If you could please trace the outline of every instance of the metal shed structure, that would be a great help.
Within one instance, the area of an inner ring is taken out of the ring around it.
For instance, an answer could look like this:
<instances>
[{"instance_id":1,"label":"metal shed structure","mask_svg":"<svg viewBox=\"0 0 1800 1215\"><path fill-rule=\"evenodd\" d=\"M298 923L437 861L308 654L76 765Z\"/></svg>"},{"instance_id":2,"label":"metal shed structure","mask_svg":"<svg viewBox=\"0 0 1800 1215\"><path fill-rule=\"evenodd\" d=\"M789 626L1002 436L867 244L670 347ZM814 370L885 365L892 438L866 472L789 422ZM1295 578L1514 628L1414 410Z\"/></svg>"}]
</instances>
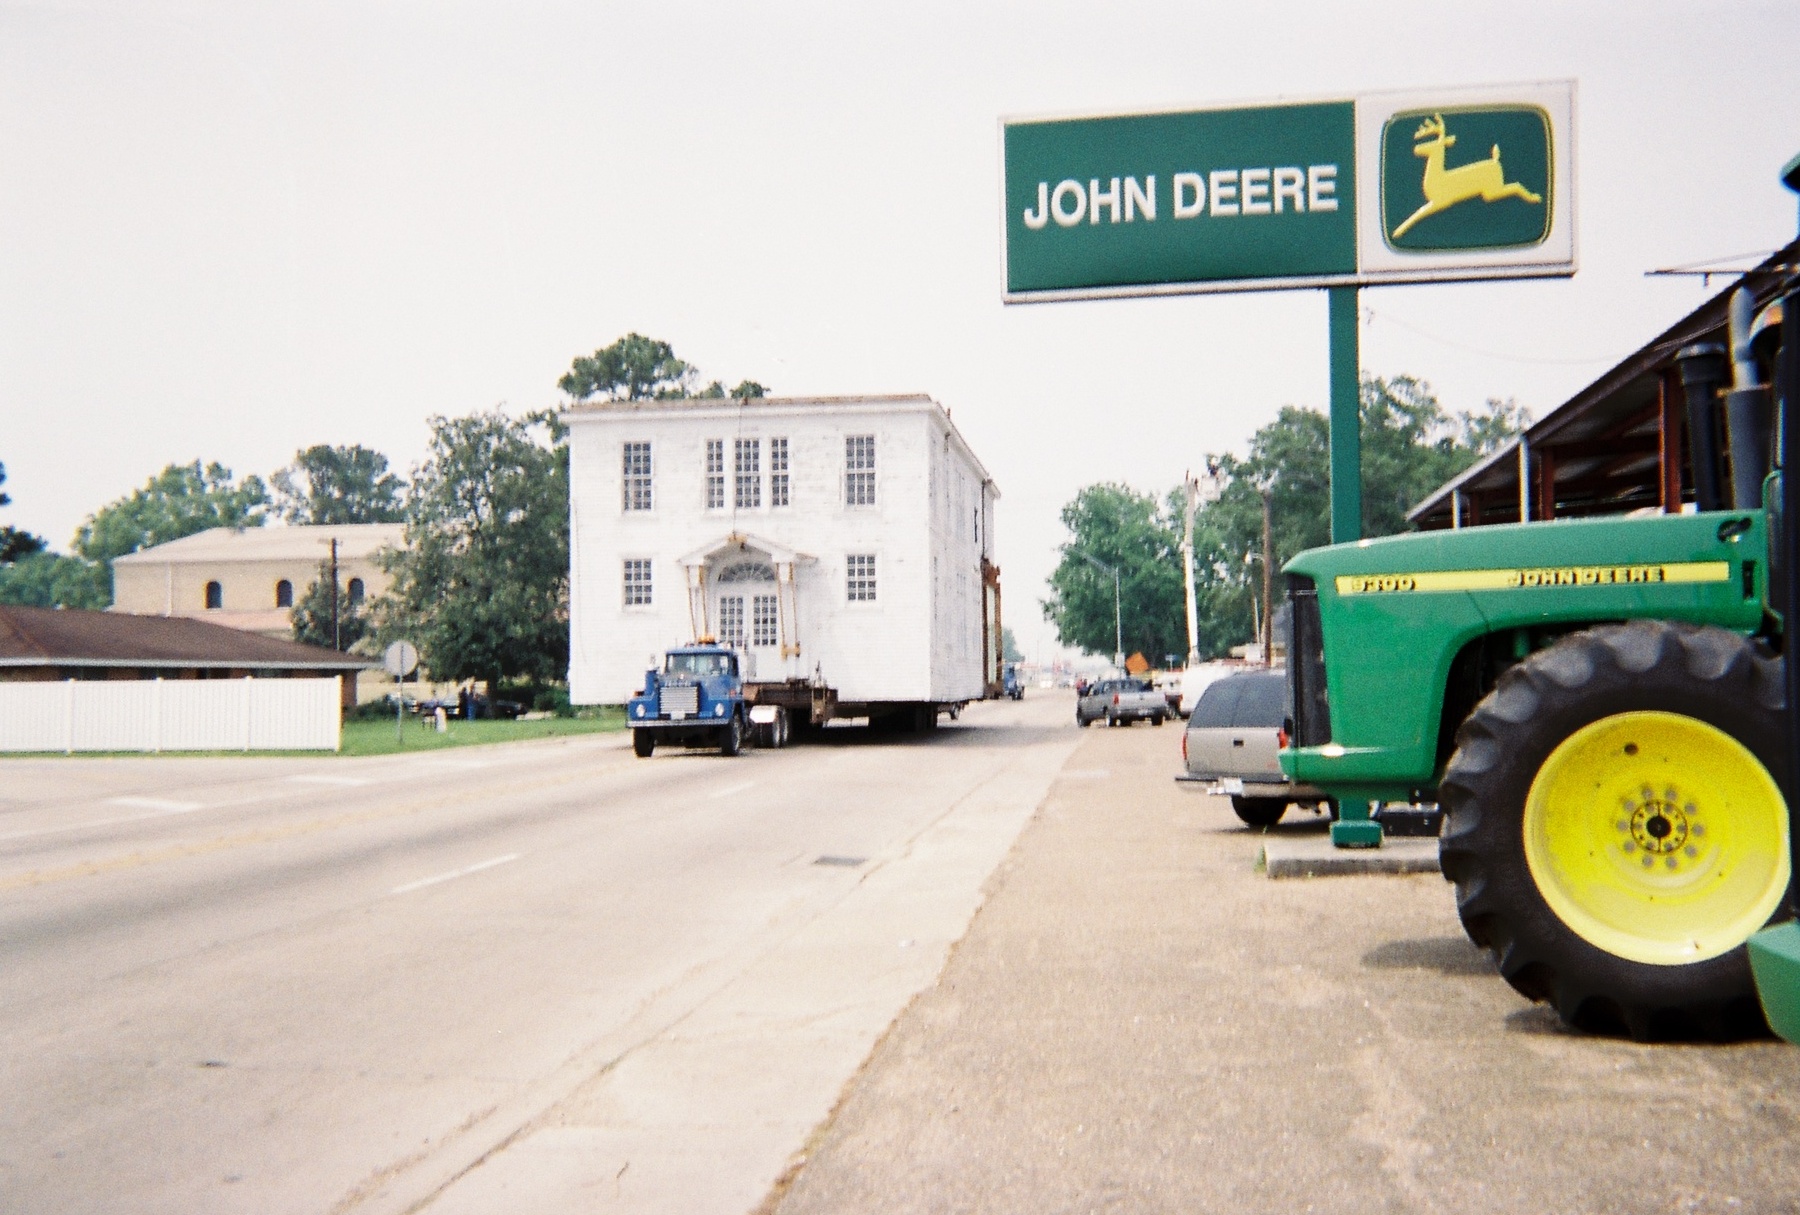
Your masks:
<instances>
[{"instance_id":1,"label":"metal shed structure","mask_svg":"<svg viewBox=\"0 0 1800 1215\"><path fill-rule=\"evenodd\" d=\"M1725 341L1729 297L1740 286L1749 289L1759 309L1775 298L1784 279L1800 261L1800 240L1779 250L1531 426L1523 434L1433 492L1409 512L1407 519L1423 530L1630 512L1648 508L1673 513L1694 496L1683 390L1673 360L1678 349L1701 340Z\"/></svg>"}]
</instances>

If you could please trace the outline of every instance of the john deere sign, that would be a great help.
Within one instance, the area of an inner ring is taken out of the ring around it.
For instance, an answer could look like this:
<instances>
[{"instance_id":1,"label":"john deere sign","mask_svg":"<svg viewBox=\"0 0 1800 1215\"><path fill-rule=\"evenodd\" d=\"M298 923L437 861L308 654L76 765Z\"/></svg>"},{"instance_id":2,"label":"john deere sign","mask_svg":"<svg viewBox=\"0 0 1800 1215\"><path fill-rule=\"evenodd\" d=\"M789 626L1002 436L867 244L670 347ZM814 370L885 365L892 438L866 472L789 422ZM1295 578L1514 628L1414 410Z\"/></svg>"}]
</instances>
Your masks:
<instances>
[{"instance_id":1,"label":"john deere sign","mask_svg":"<svg viewBox=\"0 0 1800 1215\"><path fill-rule=\"evenodd\" d=\"M1564 275L1574 273L1572 186L1572 83L1562 82L1501 88L1373 95L1347 100L1120 116L1010 122L1003 125L1005 170L1006 298L1009 302L1103 296Z\"/></svg>"}]
</instances>

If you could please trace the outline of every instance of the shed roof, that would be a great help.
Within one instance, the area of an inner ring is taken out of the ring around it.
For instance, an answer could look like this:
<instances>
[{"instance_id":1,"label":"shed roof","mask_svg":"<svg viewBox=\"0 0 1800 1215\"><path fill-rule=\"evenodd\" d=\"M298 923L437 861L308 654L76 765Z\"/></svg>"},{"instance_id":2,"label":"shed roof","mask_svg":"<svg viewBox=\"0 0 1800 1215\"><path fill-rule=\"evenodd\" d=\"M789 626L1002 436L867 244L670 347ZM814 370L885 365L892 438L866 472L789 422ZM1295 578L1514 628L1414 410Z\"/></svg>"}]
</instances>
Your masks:
<instances>
[{"instance_id":1,"label":"shed roof","mask_svg":"<svg viewBox=\"0 0 1800 1215\"><path fill-rule=\"evenodd\" d=\"M0 606L0 667L98 667L236 669L267 668L348 671L374 666L372 661L321 648L255 634L182 617L144 616L113 612L9 606Z\"/></svg>"},{"instance_id":2,"label":"shed roof","mask_svg":"<svg viewBox=\"0 0 1800 1215\"><path fill-rule=\"evenodd\" d=\"M1525 430L1522 437L1531 459L1550 458L1556 494L1554 514L1619 513L1660 503L1659 403L1663 377L1670 371L1676 352L1686 345L1708 339L1722 340L1727 329L1729 297L1740 285L1750 291L1759 309L1775 298L1800 261L1800 239L1780 249ZM1408 520L1425 529L1451 527L1454 495L1460 494L1516 522L1521 478L1518 437L1435 490L1408 513ZM1691 487L1691 476L1684 468L1680 473ZM1533 500L1539 497L1539 486L1531 486Z\"/></svg>"},{"instance_id":3,"label":"shed roof","mask_svg":"<svg viewBox=\"0 0 1800 1215\"><path fill-rule=\"evenodd\" d=\"M295 525L239 528L224 527L214 528L116 558L114 564L146 564L275 561L291 560L320 561L328 558L330 540L338 539L340 560L370 558L384 548L404 548L404 524Z\"/></svg>"}]
</instances>

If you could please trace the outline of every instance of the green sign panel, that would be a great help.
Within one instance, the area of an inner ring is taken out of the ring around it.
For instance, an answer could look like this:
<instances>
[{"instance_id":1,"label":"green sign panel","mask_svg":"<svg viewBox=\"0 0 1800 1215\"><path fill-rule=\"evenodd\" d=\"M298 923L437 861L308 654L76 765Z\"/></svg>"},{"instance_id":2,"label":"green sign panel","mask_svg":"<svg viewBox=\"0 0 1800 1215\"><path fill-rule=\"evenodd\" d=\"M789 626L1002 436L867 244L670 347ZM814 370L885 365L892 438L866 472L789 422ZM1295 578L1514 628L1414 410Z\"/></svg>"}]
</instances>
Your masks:
<instances>
[{"instance_id":1,"label":"green sign panel","mask_svg":"<svg viewBox=\"0 0 1800 1215\"><path fill-rule=\"evenodd\" d=\"M1571 196L1573 87L1569 81L1370 95L1353 99L1145 114L1013 121L1003 124L1005 289L1007 301L1573 274L1575 265Z\"/></svg>"},{"instance_id":2,"label":"green sign panel","mask_svg":"<svg viewBox=\"0 0 1800 1215\"><path fill-rule=\"evenodd\" d=\"M1008 292L1351 274L1355 270L1353 105L1346 102L1018 124L1005 129Z\"/></svg>"}]
</instances>

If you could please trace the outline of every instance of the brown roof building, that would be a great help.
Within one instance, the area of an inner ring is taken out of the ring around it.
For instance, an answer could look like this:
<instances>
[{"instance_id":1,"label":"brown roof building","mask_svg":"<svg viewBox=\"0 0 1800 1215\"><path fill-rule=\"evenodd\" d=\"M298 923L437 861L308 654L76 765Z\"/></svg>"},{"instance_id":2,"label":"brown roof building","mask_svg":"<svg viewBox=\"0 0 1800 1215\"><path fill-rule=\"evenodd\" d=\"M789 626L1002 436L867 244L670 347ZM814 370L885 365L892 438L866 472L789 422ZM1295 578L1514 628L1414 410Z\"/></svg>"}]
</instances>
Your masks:
<instances>
[{"instance_id":1,"label":"brown roof building","mask_svg":"<svg viewBox=\"0 0 1800 1215\"><path fill-rule=\"evenodd\" d=\"M0 681L270 678L341 676L344 706L354 706L356 673L373 665L369 661L333 651L181 617L138 616L124 613L9 606L0 606Z\"/></svg>"}]
</instances>

